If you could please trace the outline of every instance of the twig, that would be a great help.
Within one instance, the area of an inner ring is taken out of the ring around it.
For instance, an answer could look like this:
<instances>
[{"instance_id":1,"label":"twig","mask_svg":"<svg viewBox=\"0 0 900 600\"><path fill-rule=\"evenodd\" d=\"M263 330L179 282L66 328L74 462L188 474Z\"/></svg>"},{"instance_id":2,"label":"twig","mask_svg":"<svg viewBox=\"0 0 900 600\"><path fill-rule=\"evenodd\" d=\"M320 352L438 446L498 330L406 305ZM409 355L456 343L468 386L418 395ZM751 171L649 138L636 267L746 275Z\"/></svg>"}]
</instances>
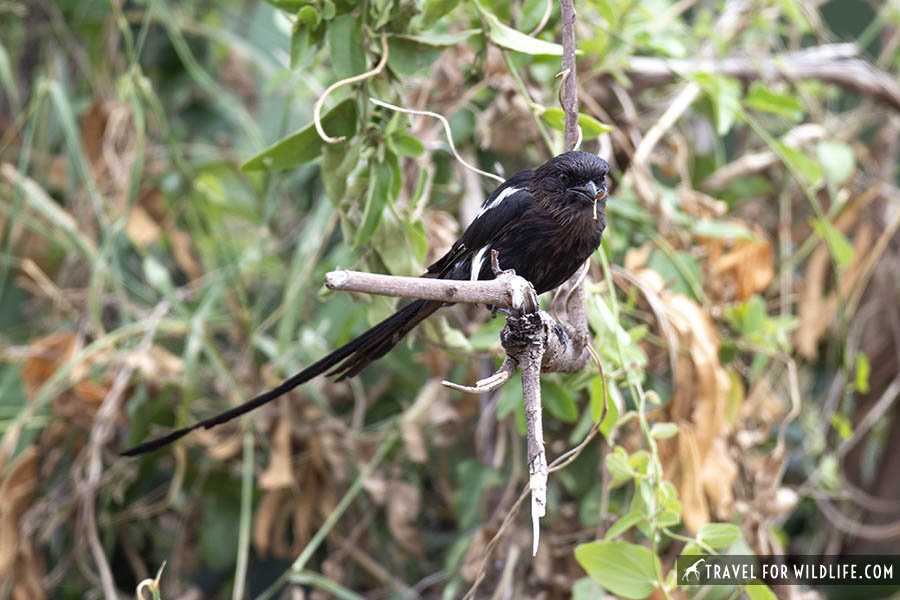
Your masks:
<instances>
[{"instance_id":1,"label":"twig","mask_svg":"<svg viewBox=\"0 0 900 600\"><path fill-rule=\"evenodd\" d=\"M313 113L315 128L321 139L330 144L338 143L345 140L347 136L334 137L328 136L322 127L321 118L321 111L327 97L334 91L342 86L366 80L379 74L383 69L386 64L388 57L388 47L386 33L382 32L381 38L382 52L381 58L378 64L372 69L364 73L338 81L328 86L318 99L314 105Z\"/></svg>"},{"instance_id":2,"label":"twig","mask_svg":"<svg viewBox=\"0 0 900 600\"><path fill-rule=\"evenodd\" d=\"M563 83L563 108L565 115L565 146L567 151L575 150L581 137L578 122L577 76L575 54L575 24L576 16L573 0L560 0L563 55L562 59Z\"/></svg>"},{"instance_id":3,"label":"twig","mask_svg":"<svg viewBox=\"0 0 900 600\"><path fill-rule=\"evenodd\" d=\"M455 147L452 137L452 132L448 120L441 114L430 111L420 110L407 108L394 105L371 97L369 100L378 106L405 113L432 117L440 120L443 125L450 149L455 158L464 166L474 172L493 179L501 183L505 180L498 175L484 171L470 164L462 158Z\"/></svg>"},{"instance_id":4,"label":"twig","mask_svg":"<svg viewBox=\"0 0 900 600\"><path fill-rule=\"evenodd\" d=\"M498 389L510 378L517 368L517 364L514 360L507 356L496 372L489 377L477 381L475 386L464 386L445 380L440 383L446 387L460 392L480 395L489 393Z\"/></svg>"}]
</instances>

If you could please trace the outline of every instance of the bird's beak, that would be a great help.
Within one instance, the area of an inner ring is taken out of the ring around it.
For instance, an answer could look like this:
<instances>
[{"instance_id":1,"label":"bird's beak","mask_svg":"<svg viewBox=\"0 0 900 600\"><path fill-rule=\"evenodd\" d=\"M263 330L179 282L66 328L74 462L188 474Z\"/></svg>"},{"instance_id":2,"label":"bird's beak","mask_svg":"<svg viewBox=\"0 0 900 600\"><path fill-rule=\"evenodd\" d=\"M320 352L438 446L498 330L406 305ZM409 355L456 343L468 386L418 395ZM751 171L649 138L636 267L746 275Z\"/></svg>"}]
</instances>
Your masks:
<instances>
[{"instance_id":1,"label":"bird's beak","mask_svg":"<svg viewBox=\"0 0 900 600\"><path fill-rule=\"evenodd\" d=\"M606 189L604 185L599 187L592 181L588 181L586 185L571 188L571 191L578 193L587 197L592 203L600 200L606 196Z\"/></svg>"}]
</instances>

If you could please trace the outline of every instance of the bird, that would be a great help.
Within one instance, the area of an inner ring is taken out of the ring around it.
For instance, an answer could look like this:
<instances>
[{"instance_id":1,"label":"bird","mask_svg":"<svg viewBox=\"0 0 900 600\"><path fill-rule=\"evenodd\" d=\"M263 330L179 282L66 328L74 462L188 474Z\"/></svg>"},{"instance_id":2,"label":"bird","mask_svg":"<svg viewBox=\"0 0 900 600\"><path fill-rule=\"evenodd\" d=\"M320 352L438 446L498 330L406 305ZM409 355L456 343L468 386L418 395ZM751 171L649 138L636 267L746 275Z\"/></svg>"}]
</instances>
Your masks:
<instances>
[{"instance_id":1,"label":"bird","mask_svg":"<svg viewBox=\"0 0 900 600\"><path fill-rule=\"evenodd\" d=\"M506 180L488 195L475 218L447 253L430 265L422 277L458 280L486 280L495 277L491 262L491 251L497 251L501 270L512 270L530 282L538 294L554 289L571 277L599 246L606 223L605 215L608 165L604 159L594 154L581 151L569 151L554 157L535 169L518 172ZM253 410L281 396L319 375L336 376L338 381L357 375L370 364L387 353L408 333L427 317L450 303L433 300L414 300L357 337L273 388L232 409L125 450L121 455L134 456L156 450L199 428L209 429Z\"/></svg>"}]
</instances>

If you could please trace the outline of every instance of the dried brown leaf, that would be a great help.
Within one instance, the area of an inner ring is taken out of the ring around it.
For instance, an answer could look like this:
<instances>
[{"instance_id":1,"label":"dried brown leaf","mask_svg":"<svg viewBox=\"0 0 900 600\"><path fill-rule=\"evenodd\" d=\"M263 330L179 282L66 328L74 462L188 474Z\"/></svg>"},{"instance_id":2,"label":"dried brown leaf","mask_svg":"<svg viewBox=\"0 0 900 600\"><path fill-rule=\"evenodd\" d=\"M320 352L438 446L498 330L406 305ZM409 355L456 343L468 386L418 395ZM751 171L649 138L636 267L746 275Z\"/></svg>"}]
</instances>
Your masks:
<instances>
[{"instance_id":1,"label":"dried brown leaf","mask_svg":"<svg viewBox=\"0 0 900 600\"><path fill-rule=\"evenodd\" d=\"M259 486L264 489L271 490L291 487L295 485L295 480L293 470L293 464L290 422L286 419L280 419L277 423L271 447L270 460L268 467L259 477Z\"/></svg>"},{"instance_id":2,"label":"dried brown leaf","mask_svg":"<svg viewBox=\"0 0 900 600\"><path fill-rule=\"evenodd\" d=\"M257 505L254 516L253 529L253 545L256 552L263 557L273 554L273 539L278 533L284 531L284 527L279 527L284 513L290 510L290 506L287 501L290 494L289 490L281 489L276 489L265 492Z\"/></svg>"},{"instance_id":3,"label":"dried brown leaf","mask_svg":"<svg viewBox=\"0 0 900 600\"><path fill-rule=\"evenodd\" d=\"M20 529L22 515L30 508L32 502L39 491L38 464L38 451L33 445L23 451L0 483L0 582L12 582L13 598L27 598L31 600L42 600L45 596L42 583L44 568L39 553L35 551L33 538L24 534Z\"/></svg>"},{"instance_id":4,"label":"dried brown leaf","mask_svg":"<svg viewBox=\"0 0 900 600\"><path fill-rule=\"evenodd\" d=\"M162 230L158 224L154 221L150 215L140 204L134 206L129 215L125 228L128 237L138 246L145 247L153 243L160 237Z\"/></svg>"},{"instance_id":5,"label":"dried brown leaf","mask_svg":"<svg viewBox=\"0 0 900 600\"><path fill-rule=\"evenodd\" d=\"M741 239L735 240L732 249L716 257L711 257L710 266L714 275L729 277L735 286L737 299L744 300L766 289L774 278L774 252L772 243L765 234L761 228L754 227L755 238L751 239Z\"/></svg>"}]
</instances>

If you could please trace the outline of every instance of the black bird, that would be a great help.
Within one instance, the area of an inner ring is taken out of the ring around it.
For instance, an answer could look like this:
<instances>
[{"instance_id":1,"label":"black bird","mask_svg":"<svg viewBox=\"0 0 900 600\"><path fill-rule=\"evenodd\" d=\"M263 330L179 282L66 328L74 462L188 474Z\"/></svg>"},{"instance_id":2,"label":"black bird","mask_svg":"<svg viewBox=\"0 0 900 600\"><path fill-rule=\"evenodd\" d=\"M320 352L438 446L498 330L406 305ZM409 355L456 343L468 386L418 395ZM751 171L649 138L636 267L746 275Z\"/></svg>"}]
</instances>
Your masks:
<instances>
[{"instance_id":1,"label":"black bird","mask_svg":"<svg viewBox=\"0 0 900 600\"><path fill-rule=\"evenodd\" d=\"M504 270L512 269L530 282L539 294L555 288L567 280L599 246L605 225L605 209L607 161L589 153L574 151L556 156L538 168L517 173L504 182L489 195L476 217L461 237L444 256L428 267L423 277L463 280L492 279L491 250L498 251L500 267ZM199 428L209 428L235 418L279 397L320 374L336 375L338 380L356 375L375 360L383 356L420 322L447 303L416 299L356 338L282 383L277 387L225 412L124 451L122 455L131 456L155 450Z\"/></svg>"}]
</instances>

